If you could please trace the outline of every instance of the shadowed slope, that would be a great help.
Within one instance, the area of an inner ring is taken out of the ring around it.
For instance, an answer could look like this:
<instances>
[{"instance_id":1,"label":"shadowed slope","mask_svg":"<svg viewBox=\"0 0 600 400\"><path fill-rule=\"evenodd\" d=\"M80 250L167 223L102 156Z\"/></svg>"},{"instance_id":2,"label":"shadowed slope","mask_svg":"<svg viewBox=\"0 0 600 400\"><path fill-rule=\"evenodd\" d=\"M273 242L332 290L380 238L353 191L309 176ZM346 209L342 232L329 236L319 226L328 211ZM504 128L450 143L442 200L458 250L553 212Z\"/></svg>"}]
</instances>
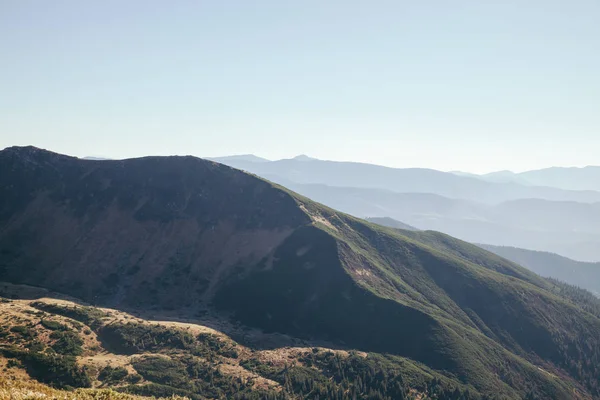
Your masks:
<instances>
[{"instance_id":1,"label":"shadowed slope","mask_svg":"<svg viewBox=\"0 0 600 400\"><path fill-rule=\"evenodd\" d=\"M531 392L546 398L571 399L575 390L584 398L598 394L600 370L600 320L571 301L553 294L551 284L526 270L477 247L438 233L402 231L381 227L332 210L258 178L212 162L189 157L155 157L118 161L86 161L29 148L11 148L0 152L0 279L43 286L94 302L125 307L177 309L188 313L212 303L218 310L232 313L239 322L308 339L328 340L352 348L409 357L428 365L453 381L470 385L475 392L521 398Z\"/></svg>"},{"instance_id":2,"label":"shadowed slope","mask_svg":"<svg viewBox=\"0 0 600 400\"><path fill-rule=\"evenodd\" d=\"M98 161L80 160L32 148L12 148L2 151L0 159L0 189L0 275L6 280L29 283L72 294L87 300L118 304L172 307L192 306L205 296L226 269L235 265L256 263L272 251L293 229L310 221L289 195L266 182L219 164L190 157L153 157L120 161Z\"/></svg>"}]
</instances>

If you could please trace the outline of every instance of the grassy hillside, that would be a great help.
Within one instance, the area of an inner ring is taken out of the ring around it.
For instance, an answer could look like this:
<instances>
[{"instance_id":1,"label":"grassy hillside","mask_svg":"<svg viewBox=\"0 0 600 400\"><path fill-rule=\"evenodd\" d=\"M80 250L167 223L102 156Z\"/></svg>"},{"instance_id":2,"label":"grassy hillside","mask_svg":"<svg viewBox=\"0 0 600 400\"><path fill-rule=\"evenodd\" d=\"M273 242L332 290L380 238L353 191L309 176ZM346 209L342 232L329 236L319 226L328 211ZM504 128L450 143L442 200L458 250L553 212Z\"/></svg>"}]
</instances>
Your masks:
<instances>
[{"instance_id":1,"label":"grassy hillside","mask_svg":"<svg viewBox=\"0 0 600 400\"><path fill-rule=\"evenodd\" d=\"M550 293L548 283L525 269L490 254L476 247L440 234L426 232L404 233L367 224L340 214L326 216L332 225L322 227L333 237L327 239L316 234L291 235L275 255L275 259L295 261L270 266L239 277L229 286L225 286L216 300L219 307L235 310L236 316L245 323L310 338L317 336L340 340L348 345L371 351L394 353L412 358L441 371L446 371L485 392L499 392L511 397L523 395L530 387L550 398L569 398L572 389L564 386L570 372L594 390L598 385L595 365L583 373L565 371L574 360L598 357L598 346L594 344L592 353L585 353L590 332L598 332L600 320L588 315L575 305ZM336 241L340 267L335 267L333 251L327 246L330 255L325 254L326 240ZM301 248L311 249L294 259L287 251ZM577 355L560 351L563 346L571 348ZM552 374L565 379L552 379ZM573 322L578 325L573 333Z\"/></svg>"},{"instance_id":2,"label":"grassy hillside","mask_svg":"<svg viewBox=\"0 0 600 400\"><path fill-rule=\"evenodd\" d=\"M150 321L113 309L100 309L49 297L31 300L1 298L0 363L0 393L10 393L17 399L36 393L64 398L93 398L135 400L150 396L163 397L180 396L190 399L218 398L269 399L355 398L392 399L471 398L467 386L460 385L422 365L404 358L318 347L287 347L270 350L259 350L239 344L226 335L202 325L164 321ZM56 332L69 333L78 351L78 355L57 346L58 341L53 336ZM23 293L23 286L8 285L3 287L3 292L10 291L12 295ZM48 374L50 364L57 373Z\"/></svg>"},{"instance_id":3,"label":"grassy hillside","mask_svg":"<svg viewBox=\"0 0 600 400\"><path fill-rule=\"evenodd\" d=\"M600 319L572 295L525 269L480 248L439 233L390 229L345 215L258 178L212 162L189 157L155 157L118 161L80 160L31 148L12 148L0 152L0 183L0 280L40 286L72 295L93 304L149 312L175 312L181 317L198 319L208 315L215 326L241 325L260 329L266 334L291 336L307 343L319 343L369 353L366 359L355 355L343 360L308 352L299 370L285 365L275 371L248 357L241 368L278 384L284 396L332 398L400 398L416 391L431 393L437 384L441 393L437 398L590 398L600 396ZM234 388L255 396L257 390L232 380L205 360L203 339L122 323L106 324L101 316L46 308L39 311L63 315L87 325L107 352L127 357L148 353L153 357L130 360L131 367L151 386L129 388L136 394L218 397ZM76 369L72 359L92 353L70 334L59 330L54 339L35 351L11 348L8 355L24 363L48 363L46 348L56 346L71 353L59 357L64 385L87 385L85 370ZM36 341L34 334L21 338L23 345ZM218 377L220 384L205 384ZM220 357L233 358L233 352Z\"/></svg>"}]
</instances>

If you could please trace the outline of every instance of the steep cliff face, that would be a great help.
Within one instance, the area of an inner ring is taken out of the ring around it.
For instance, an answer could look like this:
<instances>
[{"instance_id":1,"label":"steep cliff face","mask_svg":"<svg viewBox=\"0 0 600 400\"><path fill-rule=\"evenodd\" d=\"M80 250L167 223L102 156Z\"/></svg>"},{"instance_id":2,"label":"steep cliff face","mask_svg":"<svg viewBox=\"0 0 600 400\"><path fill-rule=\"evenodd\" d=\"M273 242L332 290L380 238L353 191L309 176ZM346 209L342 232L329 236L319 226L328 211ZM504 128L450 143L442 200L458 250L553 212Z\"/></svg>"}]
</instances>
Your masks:
<instances>
[{"instance_id":1,"label":"steep cliff face","mask_svg":"<svg viewBox=\"0 0 600 400\"><path fill-rule=\"evenodd\" d=\"M349 348L408 357L443 373L447 378L470 386L474 392L520 398L531 392L547 398L591 397L600 395L600 316L585 312L577 303L556 294L551 283L512 263L479 248L438 233L402 231L377 226L332 210L263 180L222 165L191 157L152 157L120 161L79 160L33 148L11 148L0 152L0 280L46 287L96 303L114 306L189 310L209 306L250 326L310 339L326 340Z\"/></svg>"}]
</instances>

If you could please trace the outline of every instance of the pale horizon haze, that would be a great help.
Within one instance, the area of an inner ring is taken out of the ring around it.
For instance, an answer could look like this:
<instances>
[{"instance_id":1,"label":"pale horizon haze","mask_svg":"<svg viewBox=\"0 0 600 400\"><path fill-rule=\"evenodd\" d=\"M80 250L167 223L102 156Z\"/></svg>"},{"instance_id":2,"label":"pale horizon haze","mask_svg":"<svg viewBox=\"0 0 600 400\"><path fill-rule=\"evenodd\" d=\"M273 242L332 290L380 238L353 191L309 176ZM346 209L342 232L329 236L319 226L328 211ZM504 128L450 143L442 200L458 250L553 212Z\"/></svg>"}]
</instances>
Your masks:
<instances>
[{"instance_id":1,"label":"pale horizon haze","mask_svg":"<svg viewBox=\"0 0 600 400\"><path fill-rule=\"evenodd\" d=\"M16 145L32 145L71 155L116 158L174 154L210 157L238 154L253 154L270 159L290 158L302 153L320 159L365 162L395 167L417 167L482 173L500 170L522 171L553 166L600 166L600 1L427 1L234 1L64 1L0 0L0 148Z\"/></svg>"}]
</instances>

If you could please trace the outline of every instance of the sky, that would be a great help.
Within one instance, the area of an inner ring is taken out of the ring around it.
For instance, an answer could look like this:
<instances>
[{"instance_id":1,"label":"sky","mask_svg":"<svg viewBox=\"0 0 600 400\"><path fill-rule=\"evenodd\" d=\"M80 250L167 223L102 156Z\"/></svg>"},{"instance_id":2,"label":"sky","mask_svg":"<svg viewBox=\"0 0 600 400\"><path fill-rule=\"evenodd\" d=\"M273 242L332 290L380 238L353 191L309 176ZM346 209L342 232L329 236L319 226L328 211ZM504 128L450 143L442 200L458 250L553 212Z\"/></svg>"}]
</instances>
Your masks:
<instances>
[{"instance_id":1,"label":"sky","mask_svg":"<svg viewBox=\"0 0 600 400\"><path fill-rule=\"evenodd\" d=\"M554 166L600 165L600 2L596 0L546 0L314 1L264 0L84 1L0 0L0 148L16 145L32 145L75 156L134 157L146 155L177 155L216 156L251 153L270 159L288 158L301 154L323 159L367 162L396 167L420 167L481 173L506 169L518 171Z\"/></svg>"}]
</instances>

